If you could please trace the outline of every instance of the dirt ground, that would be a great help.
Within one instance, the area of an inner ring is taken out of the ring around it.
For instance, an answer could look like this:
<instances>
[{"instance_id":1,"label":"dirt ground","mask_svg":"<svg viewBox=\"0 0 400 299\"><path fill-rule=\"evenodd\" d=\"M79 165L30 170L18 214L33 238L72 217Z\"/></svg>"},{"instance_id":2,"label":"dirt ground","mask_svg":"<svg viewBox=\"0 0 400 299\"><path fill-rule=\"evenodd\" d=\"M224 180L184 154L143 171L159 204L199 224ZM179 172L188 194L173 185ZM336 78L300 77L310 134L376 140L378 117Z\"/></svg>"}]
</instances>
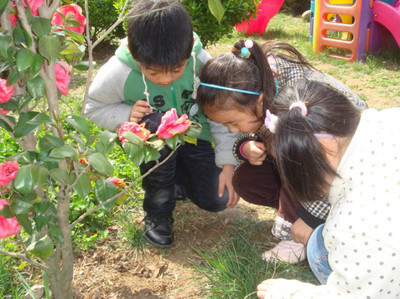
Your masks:
<instances>
[{"instance_id":1,"label":"dirt ground","mask_svg":"<svg viewBox=\"0 0 400 299\"><path fill-rule=\"evenodd\" d=\"M269 229L276 212L272 209L257 207L241 201L237 206L218 213L213 213L201 210L189 202L179 202L174 212L175 247L168 250L158 250L146 245L143 251L137 252L123 245L118 234L121 228L117 226L109 228L111 235L96 248L88 251L76 259L75 264L73 287L80 294L77 298L93 299L106 298L160 298L176 299L191 298L200 298L202 293L201 289L204 285L199 285L203 278L192 278L199 274L191 268L192 263L200 260L194 249L212 250L224 235L231 224L239 220L263 221ZM141 221L143 215L138 215L137 222Z\"/></svg>"},{"instance_id":2,"label":"dirt ground","mask_svg":"<svg viewBox=\"0 0 400 299\"><path fill-rule=\"evenodd\" d=\"M176 299L181 298L200 298L202 294L200 282L203 278L192 278L198 274L191 268L192 263L200 260L193 248L208 250L212 250L234 221L240 219L250 219L254 221L265 221L266 226L270 226L275 216L274 210L248 204L241 200L238 205L219 213L211 213L201 210L190 203L179 203L174 213L175 221L174 227L175 235L175 247L168 250L159 250L146 246L142 252L137 252L122 245L119 233L122 229L117 226L109 228L110 236L96 248L85 252L75 260L75 271L73 285L76 292L76 298L94 299L103 298L160 298ZM390 106L390 102L384 103L381 96L368 82L368 78L356 78L351 73L342 75L341 80L349 86L356 86L354 92L368 95L368 106L382 108ZM210 54L214 55L228 51L230 46L225 44L213 46L209 50ZM323 71L329 72L330 65L318 64L317 68ZM143 216L138 214L137 221L138 225L144 225L140 223Z\"/></svg>"}]
</instances>

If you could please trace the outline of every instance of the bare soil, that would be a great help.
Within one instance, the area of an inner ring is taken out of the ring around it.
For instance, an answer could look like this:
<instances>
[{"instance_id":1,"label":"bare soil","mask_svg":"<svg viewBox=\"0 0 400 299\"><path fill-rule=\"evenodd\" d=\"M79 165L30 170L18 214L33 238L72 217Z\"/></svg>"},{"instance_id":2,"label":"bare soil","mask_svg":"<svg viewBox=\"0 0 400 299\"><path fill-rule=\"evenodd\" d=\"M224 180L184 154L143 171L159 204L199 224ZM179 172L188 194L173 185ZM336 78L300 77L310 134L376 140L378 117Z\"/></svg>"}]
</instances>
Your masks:
<instances>
[{"instance_id":1,"label":"bare soil","mask_svg":"<svg viewBox=\"0 0 400 299\"><path fill-rule=\"evenodd\" d=\"M160 250L147 246L143 250L138 252L124 245L118 233L123 229L117 225L109 228L110 234L107 240L102 241L96 249L92 249L84 253L76 259L75 265L73 286L76 292L76 298L94 299L103 298L166 298L171 299L200 298L203 293L202 289L205 285L200 283L205 280L200 277L194 277L199 275L192 267L192 263L200 263L201 261L194 249L198 249L210 251L214 249L231 225L239 220L265 221L265 226L268 231L275 216L275 210L257 207L241 201L237 206L218 213L207 212L198 208L190 202L179 202L174 212L175 247L168 250ZM139 226L143 215L138 213L137 223Z\"/></svg>"}]
</instances>

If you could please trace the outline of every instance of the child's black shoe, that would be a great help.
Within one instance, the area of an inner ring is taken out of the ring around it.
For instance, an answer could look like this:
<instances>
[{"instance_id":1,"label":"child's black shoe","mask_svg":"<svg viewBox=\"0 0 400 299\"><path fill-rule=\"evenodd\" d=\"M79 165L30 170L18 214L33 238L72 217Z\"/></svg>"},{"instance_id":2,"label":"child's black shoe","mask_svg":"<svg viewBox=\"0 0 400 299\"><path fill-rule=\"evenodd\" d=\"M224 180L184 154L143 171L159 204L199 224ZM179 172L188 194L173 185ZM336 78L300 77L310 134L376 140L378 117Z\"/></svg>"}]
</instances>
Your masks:
<instances>
[{"instance_id":1,"label":"child's black shoe","mask_svg":"<svg viewBox=\"0 0 400 299\"><path fill-rule=\"evenodd\" d=\"M172 214L164 215L157 216L146 213L145 218L145 233L144 235L147 242L151 245L158 248L169 248L173 247L174 235L172 228L173 226L173 219Z\"/></svg>"}]
</instances>

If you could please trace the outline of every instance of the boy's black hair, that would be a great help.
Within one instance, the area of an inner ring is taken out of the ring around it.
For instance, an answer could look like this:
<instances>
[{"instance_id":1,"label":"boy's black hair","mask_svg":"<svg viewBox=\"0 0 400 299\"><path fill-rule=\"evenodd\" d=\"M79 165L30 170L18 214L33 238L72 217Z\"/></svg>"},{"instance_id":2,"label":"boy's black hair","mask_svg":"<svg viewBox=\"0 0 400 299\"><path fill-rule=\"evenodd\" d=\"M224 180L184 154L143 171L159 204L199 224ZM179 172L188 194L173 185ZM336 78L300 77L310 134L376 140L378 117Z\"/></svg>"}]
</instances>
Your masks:
<instances>
[{"instance_id":1,"label":"boy's black hair","mask_svg":"<svg viewBox=\"0 0 400 299\"><path fill-rule=\"evenodd\" d=\"M176 0L138 0L133 6L131 17L128 26L128 47L134 59L145 66L154 66L169 70L177 66L184 60L189 58L191 54L193 46L193 30L190 18L186 10L180 2Z\"/></svg>"}]
</instances>

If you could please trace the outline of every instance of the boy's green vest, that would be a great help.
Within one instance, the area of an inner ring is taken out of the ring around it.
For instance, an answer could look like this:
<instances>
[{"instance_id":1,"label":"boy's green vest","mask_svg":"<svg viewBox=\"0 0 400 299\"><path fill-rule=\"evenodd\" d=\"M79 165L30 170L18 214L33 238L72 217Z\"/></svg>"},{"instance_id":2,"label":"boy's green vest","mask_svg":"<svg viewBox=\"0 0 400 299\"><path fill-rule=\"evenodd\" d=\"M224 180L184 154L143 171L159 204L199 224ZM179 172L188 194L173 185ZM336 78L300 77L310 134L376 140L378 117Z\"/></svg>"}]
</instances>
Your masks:
<instances>
[{"instance_id":1,"label":"boy's green vest","mask_svg":"<svg viewBox=\"0 0 400 299\"><path fill-rule=\"evenodd\" d=\"M169 86L161 86L153 83L146 79L147 91L150 94L149 99L150 105L160 111L166 111L172 108L176 108L178 116L183 114L187 114L190 120L199 123L202 127L202 131L199 139L207 141L212 141L209 125L201 108L192 97L193 89L193 55L188 61L185 71L182 76L176 81ZM133 69L127 78L124 87L124 95L126 103L132 105L139 100L146 100L145 92L145 86L143 80L142 73L137 63L133 58L128 49L126 40L124 40L115 55L125 64ZM203 47L197 35L195 34L196 41L193 50L196 54L196 65L195 63L196 74L199 74L202 64L197 57Z\"/></svg>"}]
</instances>

